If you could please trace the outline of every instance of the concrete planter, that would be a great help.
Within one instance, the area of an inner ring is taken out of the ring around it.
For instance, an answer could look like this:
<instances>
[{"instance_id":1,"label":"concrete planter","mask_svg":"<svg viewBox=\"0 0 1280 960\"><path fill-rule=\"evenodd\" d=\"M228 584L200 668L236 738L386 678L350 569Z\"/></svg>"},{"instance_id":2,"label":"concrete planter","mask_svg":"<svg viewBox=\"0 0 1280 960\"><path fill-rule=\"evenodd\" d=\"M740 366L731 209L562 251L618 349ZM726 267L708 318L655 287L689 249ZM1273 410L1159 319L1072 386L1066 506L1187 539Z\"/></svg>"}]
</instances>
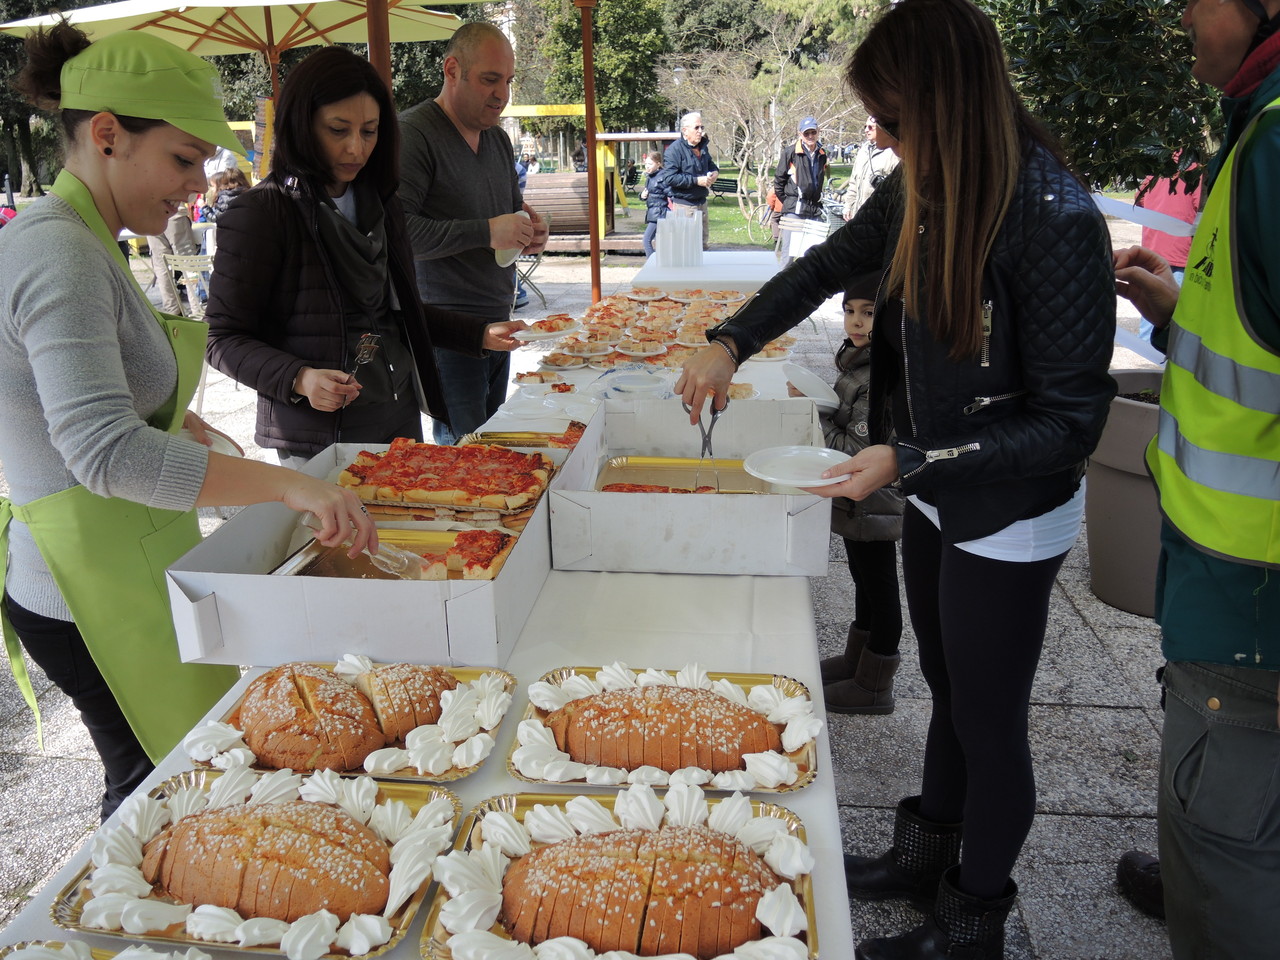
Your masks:
<instances>
[{"instance_id":1,"label":"concrete planter","mask_svg":"<svg viewBox=\"0 0 1280 960\"><path fill-rule=\"evenodd\" d=\"M1116 397L1111 404L1109 415L1098 446L1091 459L1086 490L1086 506L1091 589L1098 598L1117 608L1147 617L1154 616L1155 576L1159 553L1160 517L1155 486L1145 469L1144 450L1158 428L1159 405ZM1159 392L1162 373L1158 370L1115 370L1110 373L1117 380L1120 394L1150 390Z\"/></svg>"}]
</instances>

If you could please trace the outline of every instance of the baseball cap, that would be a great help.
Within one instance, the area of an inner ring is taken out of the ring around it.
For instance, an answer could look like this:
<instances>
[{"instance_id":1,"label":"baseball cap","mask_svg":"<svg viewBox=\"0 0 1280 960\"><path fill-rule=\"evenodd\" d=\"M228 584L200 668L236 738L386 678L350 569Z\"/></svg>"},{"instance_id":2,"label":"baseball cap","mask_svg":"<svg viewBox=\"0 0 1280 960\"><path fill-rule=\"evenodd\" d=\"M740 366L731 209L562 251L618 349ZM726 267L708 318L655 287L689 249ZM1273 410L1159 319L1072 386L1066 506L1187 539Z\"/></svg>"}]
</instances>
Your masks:
<instances>
[{"instance_id":1,"label":"baseball cap","mask_svg":"<svg viewBox=\"0 0 1280 960\"><path fill-rule=\"evenodd\" d=\"M219 73L210 63L158 37L127 30L98 39L62 66L60 108L110 112L118 115L166 121L186 133L244 156L245 150L226 122L222 104L223 92Z\"/></svg>"},{"instance_id":2,"label":"baseball cap","mask_svg":"<svg viewBox=\"0 0 1280 960\"><path fill-rule=\"evenodd\" d=\"M798 127L798 131L802 133L807 130L811 129L818 130L818 124L813 116L808 116L801 120Z\"/></svg>"}]
</instances>

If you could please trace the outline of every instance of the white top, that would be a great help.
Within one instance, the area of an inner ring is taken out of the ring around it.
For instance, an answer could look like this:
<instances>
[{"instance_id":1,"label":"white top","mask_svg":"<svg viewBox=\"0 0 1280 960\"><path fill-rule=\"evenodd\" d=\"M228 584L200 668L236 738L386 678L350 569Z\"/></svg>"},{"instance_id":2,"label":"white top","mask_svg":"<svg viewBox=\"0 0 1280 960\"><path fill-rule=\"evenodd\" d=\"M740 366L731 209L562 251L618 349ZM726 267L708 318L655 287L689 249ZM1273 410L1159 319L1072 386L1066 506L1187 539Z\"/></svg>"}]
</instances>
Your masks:
<instances>
[{"instance_id":1,"label":"white top","mask_svg":"<svg viewBox=\"0 0 1280 960\"><path fill-rule=\"evenodd\" d=\"M1017 521L999 531L984 538L957 543L957 547L967 552L991 559L1015 562L1033 562L1051 558L1067 552L1075 543L1079 534L1085 506L1085 481L1082 477L1080 485L1074 496L1062 505L1038 517ZM937 510L914 495L907 498L937 527L942 529Z\"/></svg>"}]
</instances>

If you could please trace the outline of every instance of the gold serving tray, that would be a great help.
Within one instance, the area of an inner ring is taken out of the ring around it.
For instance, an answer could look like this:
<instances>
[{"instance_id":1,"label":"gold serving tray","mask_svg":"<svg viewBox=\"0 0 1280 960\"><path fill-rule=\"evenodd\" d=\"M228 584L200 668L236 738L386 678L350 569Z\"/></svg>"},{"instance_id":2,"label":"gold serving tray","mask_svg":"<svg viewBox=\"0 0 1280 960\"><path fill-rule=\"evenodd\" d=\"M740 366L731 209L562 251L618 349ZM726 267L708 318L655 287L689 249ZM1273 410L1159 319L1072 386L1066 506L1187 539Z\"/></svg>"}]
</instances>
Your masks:
<instances>
[{"instance_id":1,"label":"gold serving tray","mask_svg":"<svg viewBox=\"0 0 1280 960\"><path fill-rule=\"evenodd\" d=\"M787 696L803 696L811 699L806 685L792 678L774 674L708 672L706 676L713 681L723 679L746 688L761 685L772 685L778 688ZM798 749L784 755L797 764L798 776L795 783L774 788L755 787L743 792L779 794L794 792L805 787L813 781L816 775L817 750L815 740L811 739ZM538 680L559 686L570 676L581 674L592 676L603 667L597 666L568 666L547 672ZM556 781L529 778L518 771L512 758L519 745L518 738L513 740L507 759L508 774L515 779L530 783L563 785L588 785L586 780ZM548 713L529 702L521 719L544 721ZM631 785L624 783L616 785L589 785L595 789L622 791ZM723 792L707 783L700 786L708 793Z\"/></svg>"},{"instance_id":2,"label":"gold serving tray","mask_svg":"<svg viewBox=\"0 0 1280 960\"><path fill-rule=\"evenodd\" d=\"M21 949L29 947L44 947L60 949L67 944L63 941L39 940L23 941L10 945L0 946L0 960ZM90 947L89 952L94 960L110 960L117 955L115 951L94 947Z\"/></svg>"},{"instance_id":3,"label":"gold serving tray","mask_svg":"<svg viewBox=\"0 0 1280 960\"><path fill-rule=\"evenodd\" d=\"M131 934L120 930L106 930L84 926L81 922L84 905L91 897L87 885L95 866L90 861L71 880L50 905L50 916L55 925L82 933L155 943L174 944L181 948L195 947L206 950L229 950L245 954L271 956L284 955L279 946L240 947L236 944L200 940L186 935L181 925L173 925L162 933ZM379 781L378 804L399 799L414 813L433 800L443 797L453 806L455 825L461 812L461 802L452 792L441 786ZM390 918L392 937L387 943L363 956L374 957L389 951L402 940L413 921L431 883L429 878L410 899ZM148 795L157 799L167 797L186 787L207 788L222 772L211 770L189 770L167 780L151 791ZM324 955L335 960L342 960L349 956L344 950ZM175 899L153 895L154 899L175 903Z\"/></svg>"},{"instance_id":4,"label":"gold serving tray","mask_svg":"<svg viewBox=\"0 0 1280 960\"><path fill-rule=\"evenodd\" d=\"M566 794L518 793L492 797L476 805L463 821L453 849L467 851L472 848L476 830L486 812L503 811L511 814L522 822L526 813L538 804L562 806L574 797ZM439 923L440 911L450 895L441 884L436 883L430 892L431 899L421 937L421 954L424 960L453 960L447 944L450 933ZM810 960L818 958L817 928L811 876L807 874L790 883L806 914L808 929L806 934ZM787 823L788 832L807 843L805 828L800 818L787 808L766 801L750 800L753 810L757 816L773 816ZM612 812L616 801L616 794L594 795L590 796ZM510 940L499 920L490 931ZM721 802L721 798L707 797L710 806Z\"/></svg>"},{"instance_id":5,"label":"gold serving tray","mask_svg":"<svg viewBox=\"0 0 1280 960\"><path fill-rule=\"evenodd\" d=\"M706 486L719 484L719 494L768 494L771 486L745 472L742 459L710 459L662 457L619 456L609 459L597 478L596 489L600 490L604 485L617 482L659 484L692 490L700 484Z\"/></svg>"},{"instance_id":6,"label":"gold serving tray","mask_svg":"<svg viewBox=\"0 0 1280 960\"><path fill-rule=\"evenodd\" d=\"M371 775L362 770L335 771L341 775L349 777L370 776L380 782L398 782L408 784L442 783L456 781L475 773L489 758L468 768L454 768L439 775L419 775L411 766L390 774ZM495 668L455 667L441 667L462 683L472 683L485 673L496 673L504 679L504 691L515 694L516 677L507 671ZM244 699L243 693L220 719L239 729L238 714ZM250 769L260 772L271 772L277 768L255 763L250 765ZM498 732L507 719L505 714L499 724L487 732L496 739ZM334 669L335 663L323 662L310 665L330 670ZM212 769L208 763L192 760L196 767L202 769ZM394 745L403 746L402 742L398 741ZM310 772L301 772L304 777ZM376 662L375 666L385 665Z\"/></svg>"},{"instance_id":7,"label":"gold serving tray","mask_svg":"<svg viewBox=\"0 0 1280 960\"><path fill-rule=\"evenodd\" d=\"M397 580L402 578L376 567L366 552L352 558L348 556L349 544L327 547L312 538L271 571L271 576L303 576L332 578ZM413 529L383 529L378 530L379 541L415 554L431 553L444 554L454 543L461 530ZM496 526L491 523L490 528L517 539L521 531ZM445 580L463 580L464 576L461 570L450 570ZM492 579L496 578L505 564L505 556L494 571Z\"/></svg>"},{"instance_id":8,"label":"gold serving tray","mask_svg":"<svg viewBox=\"0 0 1280 960\"><path fill-rule=\"evenodd\" d=\"M568 428L561 432L535 431L479 431L465 434L457 441L458 445L493 445L517 448L533 448L550 447L556 449L568 449L564 442L566 435L575 429L580 431L586 429L583 421L571 420ZM561 441L558 445L553 441Z\"/></svg>"}]
</instances>

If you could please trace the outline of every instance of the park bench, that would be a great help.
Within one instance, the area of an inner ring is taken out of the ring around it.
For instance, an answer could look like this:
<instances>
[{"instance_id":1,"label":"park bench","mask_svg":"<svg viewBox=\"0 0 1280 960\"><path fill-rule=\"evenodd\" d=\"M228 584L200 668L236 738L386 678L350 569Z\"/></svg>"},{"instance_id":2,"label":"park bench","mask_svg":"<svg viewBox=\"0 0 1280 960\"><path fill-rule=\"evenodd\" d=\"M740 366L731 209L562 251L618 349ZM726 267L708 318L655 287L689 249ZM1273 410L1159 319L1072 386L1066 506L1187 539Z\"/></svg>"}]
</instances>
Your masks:
<instances>
[{"instance_id":1,"label":"park bench","mask_svg":"<svg viewBox=\"0 0 1280 960\"><path fill-rule=\"evenodd\" d=\"M739 188L739 182L738 178L722 177L717 178L710 188L712 199L735 196L738 192Z\"/></svg>"},{"instance_id":2,"label":"park bench","mask_svg":"<svg viewBox=\"0 0 1280 960\"><path fill-rule=\"evenodd\" d=\"M553 174L539 174L529 178L523 195L525 202L544 215L549 215L551 234L580 234L588 232L589 212L587 175L583 173L557 173Z\"/></svg>"}]
</instances>

